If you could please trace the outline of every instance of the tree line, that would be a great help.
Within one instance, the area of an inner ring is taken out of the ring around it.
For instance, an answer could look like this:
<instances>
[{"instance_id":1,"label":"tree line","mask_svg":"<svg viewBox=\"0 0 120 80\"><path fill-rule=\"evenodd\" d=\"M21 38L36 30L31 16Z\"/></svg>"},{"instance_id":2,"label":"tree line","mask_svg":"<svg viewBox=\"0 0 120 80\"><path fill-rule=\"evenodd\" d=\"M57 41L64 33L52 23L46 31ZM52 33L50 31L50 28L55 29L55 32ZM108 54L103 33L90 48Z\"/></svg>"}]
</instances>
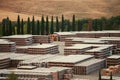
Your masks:
<instances>
[{"instance_id":1,"label":"tree line","mask_svg":"<svg viewBox=\"0 0 120 80\"><path fill-rule=\"evenodd\" d=\"M3 19L1 23L0 22L0 27L1 31L0 32L1 36L5 36L17 34L19 35L20 34L25 34L40 35L44 35L53 34L55 32L72 31L90 31L92 30L97 31L101 30L99 31L106 30L120 30L120 16L113 16L109 18L101 17L103 18L95 19L76 19L75 15L74 14L71 21L67 19L64 18L64 15L61 16L61 20L57 18L59 17L57 16L58 17L51 16L50 19L47 15L46 17L42 16L40 20L35 20L34 16L33 16L31 21L29 17L28 17L27 21L24 21L23 18L22 20L18 14L18 16L17 21L11 21L9 18L9 17Z\"/></svg>"}]
</instances>

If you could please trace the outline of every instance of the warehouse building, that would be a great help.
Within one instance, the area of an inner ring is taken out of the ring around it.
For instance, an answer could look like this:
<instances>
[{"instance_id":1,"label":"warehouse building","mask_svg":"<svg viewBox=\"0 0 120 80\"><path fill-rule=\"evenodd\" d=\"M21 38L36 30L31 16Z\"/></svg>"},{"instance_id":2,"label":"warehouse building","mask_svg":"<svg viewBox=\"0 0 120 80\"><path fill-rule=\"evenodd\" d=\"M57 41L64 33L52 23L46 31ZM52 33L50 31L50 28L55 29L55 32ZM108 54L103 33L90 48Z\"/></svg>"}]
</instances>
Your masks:
<instances>
[{"instance_id":1,"label":"warehouse building","mask_svg":"<svg viewBox=\"0 0 120 80\"><path fill-rule=\"evenodd\" d=\"M54 44L32 44L34 45L24 46L17 46L17 50L16 48L17 51L15 52L20 53L35 54L55 54L59 53L58 49L58 45Z\"/></svg>"},{"instance_id":2,"label":"warehouse building","mask_svg":"<svg viewBox=\"0 0 120 80\"><path fill-rule=\"evenodd\" d=\"M34 44L35 43L51 43L52 41L51 37L48 35L33 35Z\"/></svg>"},{"instance_id":3,"label":"warehouse building","mask_svg":"<svg viewBox=\"0 0 120 80\"><path fill-rule=\"evenodd\" d=\"M105 60L103 59L94 59L92 55L70 55L68 56L64 56L60 58L49 60L48 65L48 67L57 66L58 67L62 67L60 66L65 67L69 67L73 69L73 73L77 75L83 74L81 75L86 75L92 72L94 72L94 71L102 68L105 67Z\"/></svg>"},{"instance_id":4,"label":"warehouse building","mask_svg":"<svg viewBox=\"0 0 120 80\"><path fill-rule=\"evenodd\" d=\"M15 52L16 50L16 43L14 42L9 41L5 39L0 39L0 52Z\"/></svg>"},{"instance_id":5,"label":"warehouse building","mask_svg":"<svg viewBox=\"0 0 120 80\"><path fill-rule=\"evenodd\" d=\"M64 67L52 67L50 68L38 68L30 70L20 69L14 69L10 70L4 69L5 70L0 70L0 77L4 77L2 78L6 77L13 72L13 73L17 75L19 80L67 80L65 79L70 80L72 77L72 69Z\"/></svg>"},{"instance_id":6,"label":"warehouse building","mask_svg":"<svg viewBox=\"0 0 120 80\"><path fill-rule=\"evenodd\" d=\"M72 46L74 44L108 44L108 42L107 41L103 41L98 38L85 38L75 37L71 37L69 38L65 38L65 46Z\"/></svg>"},{"instance_id":7,"label":"warehouse building","mask_svg":"<svg viewBox=\"0 0 120 80\"><path fill-rule=\"evenodd\" d=\"M11 36L4 36L0 38L5 39L7 39L11 41L16 42L16 45L23 46L29 45L33 43L33 39L32 35L13 35Z\"/></svg>"},{"instance_id":8,"label":"warehouse building","mask_svg":"<svg viewBox=\"0 0 120 80\"><path fill-rule=\"evenodd\" d=\"M108 68L110 66L120 65L120 55L113 55L108 57L107 58L107 64Z\"/></svg>"},{"instance_id":9,"label":"warehouse building","mask_svg":"<svg viewBox=\"0 0 120 80\"><path fill-rule=\"evenodd\" d=\"M54 33L58 36L57 37L61 38L58 40L63 41L65 41L65 38L74 37L78 37L89 38L93 38L106 37L120 37L120 31L118 30L119 31L115 30L117 31L87 31L73 32L56 32Z\"/></svg>"},{"instance_id":10,"label":"warehouse building","mask_svg":"<svg viewBox=\"0 0 120 80\"><path fill-rule=\"evenodd\" d=\"M73 46L69 46L64 48L64 55L79 54L84 54L86 50L88 50L92 49L92 46L90 45L78 44L74 44Z\"/></svg>"},{"instance_id":11,"label":"warehouse building","mask_svg":"<svg viewBox=\"0 0 120 80\"><path fill-rule=\"evenodd\" d=\"M75 45L65 47L64 50L64 55L68 55L77 54L83 54L94 55L96 59L97 58L105 58L111 55L112 55L113 47L115 46L111 45L105 44L107 45L101 44L73 44Z\"/></svg>"},{"instance_id":12,"label":"warehouse building","mask_svg":"<svg viewBox=\"0 0 120 80\"><path fill-rule=\"evenodd\" d=\"M86 61L85 61L81 63L76 64L73 69L74 73L74 74L81 75L86 75L90 73L105 67L105 60L103 59L91 59Z\"/></svg>"},{"instance_id":13,"label":"warehouse building","mask_svg":"<svg viewBox=\"0 0 120 80\"><path fill-rule=\"evenodd\" d=\"M11 61L9 57L7 57L3 56L5 57L0 57L0 69L8 68L10 65L10 61Z\"/></svg>"}]
</instances>

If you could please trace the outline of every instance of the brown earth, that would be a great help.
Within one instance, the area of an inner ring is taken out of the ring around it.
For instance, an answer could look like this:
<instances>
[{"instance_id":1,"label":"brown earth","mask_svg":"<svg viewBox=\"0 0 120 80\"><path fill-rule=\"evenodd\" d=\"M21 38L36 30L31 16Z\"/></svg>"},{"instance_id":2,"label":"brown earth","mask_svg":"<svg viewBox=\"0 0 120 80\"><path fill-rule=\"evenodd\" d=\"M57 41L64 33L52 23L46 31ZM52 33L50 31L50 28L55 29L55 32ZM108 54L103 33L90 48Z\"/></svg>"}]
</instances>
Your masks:
<instances>
[{"instance_id":1,"label":"brown earth","mask_svg":"<svg viewBox=\"0 0 120 80\"><path fill-rule=\"evenodd\" d=\"M35 15L39 19L40 16L44 14L46 17L46 15L50 16L54 15L52 16L59 16L59 19L63 13L65 16L65 18L71 19L73 14L75 14L77 18L96 18L105 16L106 17L110 17L116 15L120 15L120 0L0 0L0 20L5 17L9 15L12 20L16 20L16 18L18 14L22 15L25 19L29 16Z\"/></svg>"}]
</instances>

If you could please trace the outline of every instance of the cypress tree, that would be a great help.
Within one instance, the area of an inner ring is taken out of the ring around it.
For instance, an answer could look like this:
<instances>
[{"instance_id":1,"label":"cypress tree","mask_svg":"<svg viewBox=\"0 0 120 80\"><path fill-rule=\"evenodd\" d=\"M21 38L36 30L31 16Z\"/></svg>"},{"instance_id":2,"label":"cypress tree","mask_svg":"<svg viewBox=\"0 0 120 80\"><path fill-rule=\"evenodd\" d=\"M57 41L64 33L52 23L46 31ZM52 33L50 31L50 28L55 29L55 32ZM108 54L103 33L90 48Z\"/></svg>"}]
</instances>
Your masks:
<instances>
[{"instance_id":1,"label":"cypress tree","mask_svg":"<svg viewBox=\"0 0 120 80\"><path fill-rule=\"evenodd\" d=\"M92 31L92 19L88 19L88 30L87 28L88 31Z\"/></svg>"},{"instance_id":2,"label":"cypress tree","mask_svg":"<svg viewBox=\"0 0 120 80\"><path fill-rule=\"evenodd\" d=\"M9 35L12 35L13 30L12 26L12 22L10 20L9 23Z\"/></svg>"},{"instance_id":3,"label":"cypress tree","mask_svg":"<svg viewBox=\"0 0 120 80\"><path fill-rule=\"evenodd\" d=\"M27 25L27 34L30 34L31 33L31 29L30 18L28 16Z\"/></svg>"},{"instance_id":4,"label":"cypress tree","mask_svg":"<svg viewBox=\"0 0 120 80\"><path fill-rule=\"evenodd\" d=\"M12 29L14 36L16 34L15 31L16 33L15 27L13 25Z\"/></svg>"},{"instance_id":5,"label":"cypress tree","mask_svg":"<svg viewBox=\"0 0 120 80\"><path fill-rule=\"evenodd\" d=\"M51 18L51 24L50 33L53 34L54 32L53 21L53 15Z\"/></svg>"},{"instance_id":6,"label":"cypress tree","mask_svg":"<svg viewBox=\"0 0 120 80\"><path fill-rule=\"evenodd\" d=\"M42 16L41 21L41 35L44 35L44 16Z\"/></svg>"},{"instance_id":7,"label":"cypress tree","mask_svg":"<svg viewBox=\"0 0 120 80\"><path fill-rule=\"evenodd\" d=\"M37 21L37 35L41 34L40 33L40 23L38 19Z\"/></svg>"},{"instance_id":8,"label":"cypress tree","mask_svg":"<svg viewBox=\"0 0 120 80\"><path fill-rule=\"evenodd\" d=\"M81 31L82 29L82 21L78 20L78 31Z\"/></svg>"},{"instance_id":9,"label":"cypress tree","mask_svg":"<svg viewBox=\"0 0 120 80\"><path fill-rule=\"evenodd\" d=\"M101 19L102 23L102 30L106 28L106 18L102 17Z\"/></svg>"},{"instance_id":10,"label":"cypress tree","mask_svg":"<svg viewBox=\"0 0 120 80\"><path fill-rule=\"evenodd\" d=\"M71 30L70 21L68 19L67 23L68 27L67 25L67 31L70 31Z\"/></svg>"},{"instance_id":11,"label":"cypress tree","mask_svg":"<svg viewBox=\"0 0 120 80\"><path fill-rule=\"evenodd\" d=\"M6 35L7 36L8 36L10 32L9 31L9 18L7 17L5 21L6 23L6 33L5 31Z\"/></svg>"},{"instance_id":12,"label":"cypress tree","mask_svg":"<svg viewBox=\"0 0 120 80\"><path fill-rule=\"evenodd\" d=\"M64 15L62 15L62 21L61 30L63 33L64 29Z\"/></svg>"},{"instance_id":13,"label":"cypress tree","mask_svg":"<svg viewBox=\"0 0 120 80\"><path fill-rule=\"evenodd\" d=\"M20 16L18 14L17 25L17 34L20 34Z\"/></svg>"},{"instance_id":14,"label":"cypress tree","mask_svg":"<svg viewBox=\"0 0 120 80\"><path fill-rule=\"evenodd\" d=\"M35 35L35 22L34 17L33 15L32 22L32 35Z\"/></svg>"},{"instance_id":15,"label":"cypress tree","mask_svg":"<svg viewBox=\"0 0 120 80\"><path fill-rule=\"evenodd\" d=\"M58 15L56 18L56 32L59 32L59 26Z\"/></svg>"},{"instance_id":16,"label":"cypress tree","mask_svg":"<svg viewBox=\"0 0 120 80\"><path fill-rule=\"evenodd\" d=\"M95 19L91 22L93 22L93 28L96 32L98 30L97 23L97 19Z\"/></svg>"},{"instance_id":17,"label":"cypress tree","mask_svg":"<svg viewBox=\"0 0 120 80\"><path fill-rule=\"evenodd\" d=\"M49 33L49 24L48 15L46 18L46 35L50 34Z\"/></svg>"},{"instance_id":18,"label":"cypress tree","mask_svg":"<svg viewBox=\"0 0 120 80\"><path fill-rule=\"evenodd\" d=\"M2 22L2 35L5 36L6 32L5 27L6 27L5 23L5 19L3 19Z\"/></svg>"},{"instance_id":19,"label":"cypress tree","mask_svg":"<svg viewBox=\"0 0 120 80\"><path fill-rule=\"evenodd\" d=\"M21 34L24 34L24 23L22 18L21 25Z\"/></svg>"},{"instance_id":20,"label":"cypress tree","mask_svg":"<svg viewBox=\"0 0 120 80\"><path fill-rule=\"evenodd\" d=\"M102 21L103 20L99 19L99 30L102 31L103 29L102 25Z\"/></svg>"},{"instance_id":21,"label":"cypress tree","mask_svg":"<svg viewBox=\"0 0 120 80\"><path fill-rule=\"evenodd\" d=\"M75 31L75 15L73 15L72 24L72 31Z\"/></svg>"}]
</instances>

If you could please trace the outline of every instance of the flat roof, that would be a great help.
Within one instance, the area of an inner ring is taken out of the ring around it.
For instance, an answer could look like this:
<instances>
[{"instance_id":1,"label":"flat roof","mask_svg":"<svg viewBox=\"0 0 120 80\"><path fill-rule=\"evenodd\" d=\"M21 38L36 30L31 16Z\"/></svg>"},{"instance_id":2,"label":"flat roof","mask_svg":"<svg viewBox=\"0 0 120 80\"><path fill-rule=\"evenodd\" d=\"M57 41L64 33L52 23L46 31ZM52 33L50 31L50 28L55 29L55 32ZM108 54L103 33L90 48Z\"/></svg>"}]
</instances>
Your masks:
<instances>
[{"instance_id":1,"label":"flat roof","mask_svg":"<svg viewBox=\"0 0 120 80\"><path fill-rule=\"evenodd\" d=\"M82 49L87 48L92 46L88 44L89 45L85 44L74 44L74 45L67 47L63 48L66 49Z\"/></svg>"},{"instance_id":2,"label":"flat roof","mask_svg":"<svg viewBox=\"0 0 120 80\"><path fill-rule=\"evenodd\" d=\"M7 59L8 59L10 58L6 56L2 56L2 58L0 55L0 60Z\"/></svg>"},{"instance_id":3,"label":"flat roof","mask_svg":"<svg viewBox=\"0 0 120 80\"><path fill-rule=\"evenodd\" d=\"M50 73L46 72L42 72L35 70L37 71L33 70L28 70L16 69L10 69L12 70L5 69L1 69L0 71L0 75L1 73L6 74L12 74L10 73L14 72L14 74L23 74L30 75L28 74L37 75L42 75L40 76L45 75L50 75Z\"/></svg>"},{"instance_id":4,"label":"flat roof","mask_svg":"<svg viewBox=\"0 0 120 80\"><path fill-rule=\"evenodd\" d=\"M50 35L32 35L34 37L35 36L39 37L37 36L44 37L48 37Z\"/></svg>"},{"instance_id":5,"label":"flat roof","mask_svg":"<svg viewBox=\"0 0 120 80\"><path fill-rule=\"evenodd\" d=\"M108 48L110 47L108 46L102 46L95 48L85 51L88 52L96 52L97 51L98 52L102 52L100 51Z\"/></svg>"},{"instance_id":6,"label":"flat roof","mask_svg":"<svg viewBox=\"0 0 120 80\"><path fill-rule=\"evenodd\" d=\"M37 55L32 55L26 54L14 53L0 53L1 56L0 57L4 57L4 56L8 57L12 60L24 60L31 59L37 57Z\"/></svg>"},{"instance_id":7,"label":"flat roof","mask_svg":"<svg viewBox=\"0 0 120 80\"><path fill-rule=\"evenodd\" d=\"M49 68L38 68L34 69L34 71L47 72L51 72L49 73L53 72L56 72L68 69L72 69L71 68L65 67L51 67Z\"/></svg>"},{"instance_id":8,"label":"flat roof","mask_svg":"<svg viewBox=\"0 0 120 80\"><path fill-rule=\"evenodd\" d=\"M44 60L51 58L49 59L53 58L52 59L56 57L58 55L46 54L44 55L35 55L38 57L30 59L22 61L21 63L25 64L36 63L41 63L43 59Z\"/></svg>"},{"instance_id":9,"label":"flat roof","mask_svg":"<svg viewBox=\"0 0 120 80\"><path fill-rule=\"evenodd\" d=\"M80 34L78 33L83 34L84 33L85 34L89 34L87 33L91 34L95 34L99 33L97 34L102 33L109 33L107 34L112 33L120 33L120 30L105 30L101 31L77 31L65 32L53 32L59 35L71 35Z\"/></svg>"},{"instance_id":10,"label":"flat roof","mask_svg":"<svg viewBox=\"0 0 120 80\"><path fill-rule=\"evenodd\" d=\"M85 31L75 32L78 33L120 33L120 30L105 30L101 31Z\"/></svg>"},{"instance_id":11,"label":"flat roof","mask_svg":"<svg viewBox=\"0 0 120 80\"><path fill-rule=\"evenodd\" d=\"M77 64L74 66L89 66L94 64L97 63L104 61L104 59L91 59Z\"/></svg>"},{"instance_id":12,"label":"flat roof","mask_svg":"<svg viewBox=\"0 0 120 80\"><path fill-rule=\"evenodd\" d=\"M113 59L120 59L120 55L113 55L106 58L110 59L108 58Z\"/></svg>"},{"instance_id":13,"label":"flat roof","mask_svg":"<svg viewBox=\"0 0 120 80\"><path fill-rule=\"evenodd\" d=\"M113 45L112 44L73 44L72 46L66 47L64 49L84 49L84 48L88 48L88 47L100 47L100 48L107 48L108 47L109 48L109 47L113 47ZM97 48L96 49L97 49ZM99 49L99 48L98 48Z\"/></svg>"},{"instance_id":14,"label":"flat roof","mask_svg":"<svg viewBox=\"0 0 120 80\"><path fill-rule=\"evenodd\" d=\"M32 35L13 35L11 36L4 36L0 38L25 38L32 37Z\"/></svg>"},{"instance_id":15,"label":"flat roof","mask_svg":"<svg viewBox=\"0 0 120 80\"><path fill-rule=\"evenodd\" d=\"M0 44L14 44L16 42L12 42L8 40L4 39L0 39Z\"/></svg>"},{"instance_id":16,"label":"flat roof","mask_svg":"<svg viewBox=\"0 0 120 80\"><path fill-rule=\"evenodd\" d=\"M58 59L66 55L57 55L49 58L47 58L40 61L41 62L50 62L50 60Z\"/></svg>"},{"instance_id":17,"label":"flat roof","mask_svg":"<svg viewBox=\"0 0 120 80\"><path fill-rule=\"evenodd\" d=\"M53 72L56 72L64 70L70 69L72 68L62 67L51 67L49 68L37 68L29 70L23 69L8 69L10 70L6 69L2 69L1 68L0 73L4 73L9 74L12 72L14 72L16 74L29 74L27 75L31 74L35 75L33 74L38 75L50 75L52 71Z\"/></svg>"},{"instance_id":18,"label":"flat roof","mask_svg":"<svg viewBox=\"0 0 120 80\"><path fill-rule=\"evenodd\" d=\"M0 42L0 44L4 45L7 44L15 44L15 42L8 42L2 41L4 42Z\"/></svg>"},{"instance_id":19,"label":"flat roof","mask_svg":"<svg viewBox=\"0 0 120 80\"><path fill-rule=\"evenodd\" d=\"M120 37L100 37L100 40L115 40L120 41Z\"/></svg>"},{"instance_id":20,"label":"flat roof","mask_svg":"<svg viewBox=\"0 0 120 80\"><path fill-rule=\"evenodd\" d=\"M75 35L77 33L73 32L53 32L59 35Z\"/></svg>"},{"instance_id":21,"label":"flat roof","mask_svg":"<svg viewBox=\"0 0 120 80\"><path fill-rule=\"evenodd\" d=\"M36 66L30 65L28 66L19 66L16 68L21 69L25 69L23 68L29 69L36 68Z\"/></svg>"},{"instance_id":22,"label":"flat roof","mask_svg":"<svg viewBox=\"0 0 120 80\"><path fill-rule=\"evenodd\" d=\"M17 46L17 48L48 48L56 46L59 46L56 44L47 44L43 43L45 44L34 44L26 46Z\"/></svg>"},{"instance_id":23,"label":"flat roof","mask_svg":"<svg viewBox=\"0 0 120 80\"><path fill-rule=\"evenodd\" d=\"M113 47L113 45L111 44L86 44L84 45L89 45L98 47L102 46Z\"/></svg>"},{"instance_id":24,"label":"flat roof","mask_svg":"<svg viewBox=\"0 0 120 80\"><path fill-rule=\"evenodd\" d=\"M69 55L67 56L63 56L59 58L48 61L51 62L55 62L68 63L76 63L90 58L93 58L93 55Z\"/></svg>"}]
</instances>

